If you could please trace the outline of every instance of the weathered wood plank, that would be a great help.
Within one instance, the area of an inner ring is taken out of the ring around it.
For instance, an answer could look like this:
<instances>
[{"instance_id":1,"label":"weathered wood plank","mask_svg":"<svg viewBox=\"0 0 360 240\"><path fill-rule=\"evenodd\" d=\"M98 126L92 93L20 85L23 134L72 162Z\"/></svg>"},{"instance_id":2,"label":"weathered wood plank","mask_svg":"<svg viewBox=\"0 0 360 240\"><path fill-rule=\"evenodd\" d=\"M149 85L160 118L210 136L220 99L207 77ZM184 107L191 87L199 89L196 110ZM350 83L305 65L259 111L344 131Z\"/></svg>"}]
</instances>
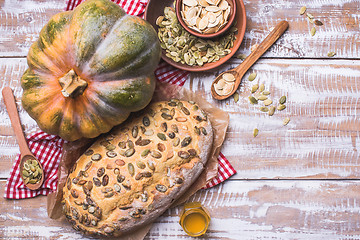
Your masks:
<instances>
[{"instance_id":1,"label":"weathered wood plank","mask_svg":"<svg viewBox=\"0 0 360 240\"><path fill-rule=\"evenodd\" d=\"M239 52L249 54L251 46L260 43L274 26L281 20L287 20L290 24L290 28L280 40L265 55L265 57L318 58L326 58L329 51L337 52L335 58L354 58L358 59L360 55L360 47L359 43L360 35L360 14L358 10L360 7L359 1L331 1L327 0L315 1L306 1L306 3L300 3L295 0L288 1L282 0L261 1L259 0L244 0L247 13L247 29L243 44L241 46ZM26 56L31 43L35 41L41 29L53 14L64 10L66 1L59 1L53 0L49 1L37 0L17 1L19 0L2 0L0 11L0 56ZM308 8L308 12L313 14L315 18L321 20L325 25L317 27L317 33L313 38L310 34L310 30L313 25L307 21L305 15L301 16L298 12L300 7L305 4Z\"/></svg>"},{"instance_id":2,"label":"weathered wood plank","mask_svg":"<svg viewBox=\"0 0 360 240\"><path fill-rule=\"evenodd\" d=\"M202 95L210 102L216 106L230 113L230 123L222 151L227 158L233 163L238 173L234 178L248 178L252 179L263 178L359 178L360 167L360 104L360 64L356 61L335 61L313 60L309 61L295 60L261 60L250 70L257 73L256 81L250 82L245 75L239 89L240 99L236 104L232 97L224 101L217 101L212 98L210 92L211 83L218 73L235 66L238 62L233 62L227 66L210 73L193 74L191 81L187 82L185 86ZM262 82L271 93L270 98L277 102L281 96L287 95L286 109L280 112L276 111L272 117L258 110L264 104L253 105L249 104L250 89L253 84L261 84ZM283 126L282 122L285 117L290 117L291 121L287 126ZM253 128L259 128L259 135L254 139L253 134Z\"/></svg>"},{"instance_id":3,"label":"weathered wood plank","mask_svg":"<svg viewBox=\"0 0 360 240\"><path fill-rule=\"evenodd\" d=\"M288 239L335 239L348 238L355 239L360 237L360 194L360 186L357 181L307 181L301 180L293 181L276 180L272 181L229 181L211 189L199 191L189 201L200 201L210 212L212 218L208 232L203 239ZM20 200L5 200L1 197L0 212L0 238L10 238L33 239L37 238L56 239L84 239L82 235L71 228L67 222L50 220L47 216L45 196L32 199ZM186 236L178 223L181 206L167 210L154 224L146 239L192 239ZM0 182L1 189L0 194L3 194L4 181Z\"/></svg>"},{"instance_id":4,"label":"weathered wood plank","mask_svg":"<svg viewBox=\"0 0 360 240\"><path fill-rule=\"evenodd\" d=\"M240 87L240 101L235 104L232 98L221 102L213 100L210 94L210 84L215 75L222 71L236 65L238 61L233 62L226 66L213 72L196 74L184 86L204 95L207 100L216 106L230 113L230 124L222 151L233 164L238 172L234 177L239 179L248 178L252 179L265 178L360 178L360 133L360 68L359 61L337 60L330 61L316 60L309 62L298 60L260 60L252 69L258 73L257 79L251 83L245 77ZM3 102L1 100L0 111L1 118L0 125L0 148L4 151L0 151L0 177L6 178L18 149ZM275 102L283 95L288 96L287 109L281 112L277 112L271 117L259 111L257 106L248 104L249 88L258 81L266 86L271 92L271 97ZM9 86L15 89L17 99L21 98L21 88L18 80L26 67L26 61L22 59L0 59L0 87ZM36 128L36 124L21 107L18 99L21 120L26 130L30 131ZM282 120L287 116L291 117L291 121L286 127L282 126ZM252 132L255 127L260 130L258 137L253 138Z\"/></svg>"}]
</instances>

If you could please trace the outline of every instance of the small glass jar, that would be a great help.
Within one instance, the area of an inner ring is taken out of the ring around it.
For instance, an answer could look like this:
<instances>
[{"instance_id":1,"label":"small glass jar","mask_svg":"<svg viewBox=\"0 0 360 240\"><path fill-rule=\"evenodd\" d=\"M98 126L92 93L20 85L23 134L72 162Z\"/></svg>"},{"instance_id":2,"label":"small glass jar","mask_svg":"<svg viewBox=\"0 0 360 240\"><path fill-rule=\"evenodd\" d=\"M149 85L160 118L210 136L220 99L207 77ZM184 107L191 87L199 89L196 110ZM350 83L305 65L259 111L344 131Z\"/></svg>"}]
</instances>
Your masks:
<instances>
[{"instance_id":1,"label":"small glass jar","mask_svg":"<svg viewBox=\"0 0 360 240\"><path fill-rule=\"evenodd\" d=\"M210 215L208 211L202 206L200 202L191 202L189 203L185 203L183 211L181 212L180 219L179 223L187 234L190 236L195 237L200 236L206 233L207 230L210 222Z\"/></svg>"}]
</instances>

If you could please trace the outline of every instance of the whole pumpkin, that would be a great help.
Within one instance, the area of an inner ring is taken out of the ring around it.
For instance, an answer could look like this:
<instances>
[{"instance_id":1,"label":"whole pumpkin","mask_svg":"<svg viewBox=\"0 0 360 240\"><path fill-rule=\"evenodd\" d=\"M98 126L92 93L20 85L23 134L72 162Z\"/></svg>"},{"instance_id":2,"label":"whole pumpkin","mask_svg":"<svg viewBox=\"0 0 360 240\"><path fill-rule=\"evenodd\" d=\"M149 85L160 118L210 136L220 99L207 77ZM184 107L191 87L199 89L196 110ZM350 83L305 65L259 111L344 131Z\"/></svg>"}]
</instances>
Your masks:
<instances>
[{"instance_id":1,"label":"whole pumpkin","mask_svg":"<svg viewBox=\"0 0 360 240\"><path fill-rule=\"evenodd\" d=\"M31 117L35 119L42 130L51 134L56 134L66 140L73 141L83 137L92 138L109 131L112 127L125 121L131 112L137 111L145 107L151 100L155 87L155 80L154 71L160 59L160 45L155 31L151 25L144 20L138 17L127 15L122 8L108 0L88 0L81 4L72 11L64 12L54 15L41 31L39 38L30 48L27 58L29 67L22 77L21 84L23 89L22 104Z\"/></svg>"}]
</instances>

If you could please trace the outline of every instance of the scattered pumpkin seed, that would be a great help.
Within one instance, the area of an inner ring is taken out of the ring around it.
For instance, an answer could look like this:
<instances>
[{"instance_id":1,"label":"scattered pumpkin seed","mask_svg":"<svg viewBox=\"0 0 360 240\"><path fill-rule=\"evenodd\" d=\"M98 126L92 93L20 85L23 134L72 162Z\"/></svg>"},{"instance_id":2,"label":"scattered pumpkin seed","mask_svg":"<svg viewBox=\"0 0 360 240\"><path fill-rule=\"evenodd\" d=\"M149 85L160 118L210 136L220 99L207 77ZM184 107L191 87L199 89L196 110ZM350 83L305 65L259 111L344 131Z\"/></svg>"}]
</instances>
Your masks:
<instances>
[{"instance_id":1,"label":"scattered pumpkin seed","mask_svg":"<svg viewBox=\"0 0 360 240\"><path fill-rule=\"evenodd\" d=\"M270 92L265 90L265 91L262 92L263 95L270 95Z\"/></svg>"},{"instance_id":2,"label":"scattered pumpkin seed","mask_svg":"<svg viewBox=\"0 0 360 240\"><path fill-rule=\"evenodd\" d=\"M264 101L268 99L268 97L264 95L260 95L259 97L258 95L258 100L263 101Z\"/></svg>"},{"instance_id":3,"label":"scattered pumpkin seed","mask_svg":"<svg viewBox=\"0 0 360 240\"><path fill-rule=\"evenodd\" d=\"M321 26L324 24L319 20L314 20L314 24L317 26Z\"/></svg>"},{"instance_id":4,"label":"scattered pumpkin seed","mask_svg":"<svg viewBox=\"0 0 360 240\"><path fill-rule=\"evenodd\" d=\"M260 111L264 112L268 112L269 111L268 107L260 107Z\"/></svg>"},{"instance_id":5,"label":"scattered pumpkin seed","mask_svg":"<svg viewBox=\"0 0 360 240\"><path fill-rule=\"evenodd\" d=\"M303 15L306 11L306 7L304 6L300 8L299 13L301 15Z\"/></svg>"},{"instance_id":6,"label":"scattered pumpkin seed","mask_svg":"<svg viewBox=\"0 0 360 240\"><path fill-rule=\"evenodd\" d=\"M235 92L233 96L235 104L236 103L239 101L239 93L237 92Z\"/></svg>"},{"instance_id":7,"label":"scattered pumpkin seed","mask_svg":"<svg viewBox=\"0 0 360 240\"><path fill-rule=\"evenodd\" d=\"M283 104L279 104L281 105L278 105L277 110L281 111L285 109L286 107L287 106Z\"/></svg>"},{"instance_id":8,"label":"scattered pumpkin seed","mask_svg":"<svg viewBox=\"0 0 360 240\"><path fill-rule=\"evenodd\" d=\"M313 36L314 36L316 32L316 29L317 28L313 27L310 32L312 37Z\"/></svg>"},{"instance_id":9,"label":"scattered pumpkin seed","mask_svg":"<svg viewBox=\"0 0 360 240\"><path fill-rule=\"evenodd\" d=\"M286 96L282 96L279 100L280 105L281 104L284 104L286 101Z\"/></svg>"},{"instance_id":10,"label":"scattered pumpkin seed","mask_svg":"<svg viewBox=\"0 0 360 240\"><path fill-rule=\"evenodd\" d=\"M330 57L332 57L336 55L336 53L334 52L328 52L327 56Z\"/></svg>"},{"instance_id":11,"label":"scattered pumpkin seed","mask_svg":"<svg viewBox=\"0 0 360 240\"><path fill-rule=\"evenodd\" d=\"M313 19L315 17L311 14L309 13L306 13L307 17L311 19Z\"/></svg>"},{"instance_id":12,"label":"scattered pumpkin seed","mask_svg":"<svg viewBox=\"0 0 360 240\"><path fill-rule=\"evenodd\" d=\"M276 107L275 106L271 106L269 109L268 115L271 116L275 113Z\"/></svg>"},{"instance_id":13,"label":"scattered pumpkin seed","mask_svg":"<svg viewBox=\"0 0 360 240\"><path fill-rule=\"evenodd\" d=\"M249 82L250 81L256 80L255 79L257 75L257 73L253 72L255 73L251 73L248 78Z\"/></svg>"},{"instance_id":14,"label":"scattered pumpkin seed","mask_svg":"<svg viewBox=\"0 0 360 240\"><path fill-rule=\"evenodd\" d=\"M286 125L290 122L290 118L288 117L286 117L283 121L283 125L285 126Z\"/></svg>"},{"instance_id":15,"label":"scattered pumpkin seed","mask_svg":"<svg viewBox=\"0 0 360 240\"><path fill-rule=\"evenodd\" d=\"M253 131L253 136L256 137L258 135L259 131L256 127Z\"/></svg>"},{"instance_id":16,"label":"scattered pumpkin seed","mask_svg":"<svg viewBox=\"0 0 360 240\"><path fill-rule=\"evenodd\" d=\"M251 91L253 93L254 93L258 90L259 86L260 85L256 84L252 86Z\"/></svg>"},{"instance_id":17,"label":"scattered pumpkin seed","mask_svg":"<svg viewBox=\"0 0 360 240\"><path fill-rule=\"evenodd\" d=\"M259 90L260 93L264 91L265 87L263 83L261 85L260 83Z\"/></svg>"},{"instance_id":18,"label":"scattered pumpkin seed","mask_svg":"<svg viewBox=\"0 0 360 240\"><path fill-rule=\"evenodd\" d=\"M253 104L257 104L258 102L258 101L255 97L251 96L249 96L250 103Z\"/></svg>"},{"instance_id":19,"label":"scattered pumpkin seed","mask_svg":"<svg viewBox=\"0 0 360 240\"><path fill-rule=\"evenodd\" d=\"M267 106L271 105L273 101L271 99L267 99L265 100L264 101L264 105Z\"/></svg>"}]
</instances>

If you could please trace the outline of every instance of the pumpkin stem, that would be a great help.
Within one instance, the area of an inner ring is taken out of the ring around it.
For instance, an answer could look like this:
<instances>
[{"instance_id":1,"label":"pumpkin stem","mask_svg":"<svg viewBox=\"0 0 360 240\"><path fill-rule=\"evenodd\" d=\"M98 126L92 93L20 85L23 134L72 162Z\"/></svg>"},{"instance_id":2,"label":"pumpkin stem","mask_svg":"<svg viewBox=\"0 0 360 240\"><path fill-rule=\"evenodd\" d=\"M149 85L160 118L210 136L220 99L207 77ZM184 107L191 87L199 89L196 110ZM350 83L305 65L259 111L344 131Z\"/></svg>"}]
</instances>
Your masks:
<instances>
[{"instance_id":1,"label":"pumpkin stem","mask_svg":"<svg viewBox=\"0 0 360 240\"><path fill-rule=\"evenodd\" d=\"M83 80L77 75L73 69L72 69L62 77L59 80L60 86L62 87L62 91L61 91L65 98L66 97L70 97L74 98L82 94L86 88L88 84L85 80Z\"/></svg>"}]
</instances>

